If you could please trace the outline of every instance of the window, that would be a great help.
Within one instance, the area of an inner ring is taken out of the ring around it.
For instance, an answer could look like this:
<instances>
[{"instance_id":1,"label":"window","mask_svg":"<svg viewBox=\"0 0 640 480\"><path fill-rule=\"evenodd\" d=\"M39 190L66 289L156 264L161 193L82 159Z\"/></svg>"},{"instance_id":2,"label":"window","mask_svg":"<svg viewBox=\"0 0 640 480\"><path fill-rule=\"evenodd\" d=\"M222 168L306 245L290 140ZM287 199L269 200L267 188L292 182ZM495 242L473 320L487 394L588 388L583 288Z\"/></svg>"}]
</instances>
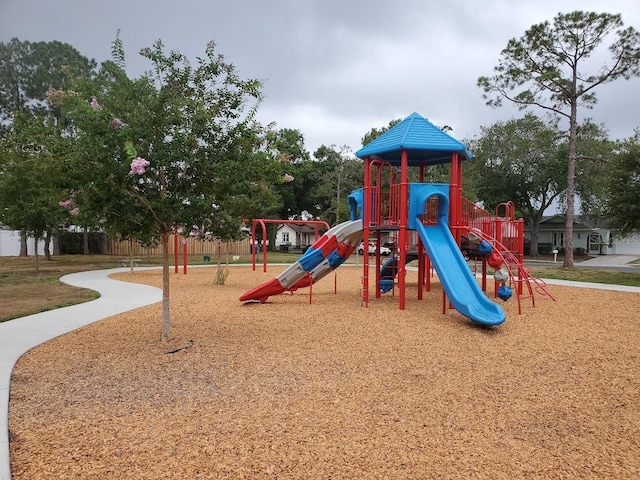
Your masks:
<instances>
[{"instance_id":1,"label":"window","mask_svg":"<svg viewBox=\"0 0 640 480\"><path fill-rule=\"evenodd\" d=\"M282 232L282 241L285 242L289 242L289 232Z\"/></svg>"},{"instance_id":2,"label":"window","mask_svg":"<svg viewBox=\"0 0 640 480\"><path fill-rule=\"evenodd\" d=\"M564 246L564 232L554 232L553 235L553 247L556 248L563 248Z\"/></svg>"},{"instance_id":3,"label":"window","mask_svg":"<svg viewBox=\"0 0 640 480\"><path fill-rule=\"evenodd\" d=\"M601 238L599 234L590 234L588 238L588 251L591 252L600 253Z\"/></svg>"}]
</instances>

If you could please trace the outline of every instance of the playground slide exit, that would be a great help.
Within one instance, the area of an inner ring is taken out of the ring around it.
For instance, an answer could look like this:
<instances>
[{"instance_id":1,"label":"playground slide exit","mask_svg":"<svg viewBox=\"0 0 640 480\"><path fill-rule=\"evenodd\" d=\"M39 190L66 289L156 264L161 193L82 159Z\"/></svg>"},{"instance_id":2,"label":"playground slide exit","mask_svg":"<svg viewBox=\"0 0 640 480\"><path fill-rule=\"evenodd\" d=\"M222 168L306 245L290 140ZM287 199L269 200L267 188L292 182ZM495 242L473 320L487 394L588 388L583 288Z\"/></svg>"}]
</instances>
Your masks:
<instances>
[{"instance_id":1,"label":"playground slide exit","mask_svg":"<svg viewBox=\"0 0 640 480\"><path fill-rule=\"evenodd\" d=\"M446 218L440 217L436 225L426 226L419 222L415 224L417 230L449 300L455 309L463 315L478 323L491 326L502 324L505 320L505 315L500 306L490 300L481 289L466 262L458 246L449 229Z\"/></svg>"}]
</instances>

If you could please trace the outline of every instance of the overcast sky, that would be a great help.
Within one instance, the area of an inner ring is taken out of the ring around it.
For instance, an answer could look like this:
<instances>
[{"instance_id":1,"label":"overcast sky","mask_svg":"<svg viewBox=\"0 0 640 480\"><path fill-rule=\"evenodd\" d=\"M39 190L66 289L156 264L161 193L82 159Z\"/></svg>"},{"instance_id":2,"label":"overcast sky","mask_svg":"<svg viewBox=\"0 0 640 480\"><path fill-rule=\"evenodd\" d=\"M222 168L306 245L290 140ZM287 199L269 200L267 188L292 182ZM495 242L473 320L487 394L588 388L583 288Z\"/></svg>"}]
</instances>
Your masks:
<instances>
[{"instance_id":1,"label":"overcast sky","mask_svg":"<svg viewBox=\"0 0 640 480\"><path fill-rule=\"evenodd\" d=\"M276 122L278 127L299 129L304 135L307 149L313 152L319 145L346 145L357 151L362 137L372 128L386 126L389 121L418 112L435 124L453 127L452 135L461 140L479 135L480 127L524 114L507 107L495 110L486 106L476 82L479 76L490 75L509 39L520 36L532 25L575 10L620 13L625 24L640 30L640 9L636 0L407 0L393 2L386 0L71 0L0 0L0 42L5 42L14 37L29 41L54 40L70 43L83 54L100 62L110 57L111 42L120 28L130 74L136 76L147 70L149 63L137 53L160 38L168 49L178 50L191 58L202 55L208 40L215 40L218 52L225 55L242 77L263 79L266 98L260 108L259 118L263 123ZM618 81L596 90L599 103L589 114L596 122L605 124L612 138L626 138L640 125L640 79Z\"/></svg>"}]
</instances>

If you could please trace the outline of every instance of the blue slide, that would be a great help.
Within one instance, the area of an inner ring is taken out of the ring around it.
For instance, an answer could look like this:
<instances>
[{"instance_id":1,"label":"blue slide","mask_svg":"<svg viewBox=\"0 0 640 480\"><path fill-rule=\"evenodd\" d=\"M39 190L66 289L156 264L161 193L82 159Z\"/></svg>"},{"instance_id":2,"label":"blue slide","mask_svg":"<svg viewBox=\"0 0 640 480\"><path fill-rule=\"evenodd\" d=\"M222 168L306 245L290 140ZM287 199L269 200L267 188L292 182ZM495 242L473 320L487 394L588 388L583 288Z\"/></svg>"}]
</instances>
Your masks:
<instances>
[{"instance_id":1,"label":"blue slide","mask_svg":"<svg viewBox=\"0 0 640 480\"><path fill-rule=\"evenodd\" d=\"M457 311L475 322L490 326L502 324L505 320L505 315L500 306L489 299L481 289L466 262L457 244L450 231L445 217L439 217L437 225L426 226L419 222L415 222L415 226L437 273L448 299Z\"/></svg>"},{"instance_id":2,"label":"blue slide","mask_svg":"<svg viewBox=\"0 0 640 480\"><path fill-rule=\"evenodd\" d=\"M446 294L454 308L464 316L484 325L499 325L506 319L501 307L488 299L478 284L449 229L449 185L442 183L411 183L410 187L409 220L411 227L417 231L436 271ZM438 197L438 221L433 225L423 225L422 220L427 202L433 196Z\"/></svg>"}]
</instances>

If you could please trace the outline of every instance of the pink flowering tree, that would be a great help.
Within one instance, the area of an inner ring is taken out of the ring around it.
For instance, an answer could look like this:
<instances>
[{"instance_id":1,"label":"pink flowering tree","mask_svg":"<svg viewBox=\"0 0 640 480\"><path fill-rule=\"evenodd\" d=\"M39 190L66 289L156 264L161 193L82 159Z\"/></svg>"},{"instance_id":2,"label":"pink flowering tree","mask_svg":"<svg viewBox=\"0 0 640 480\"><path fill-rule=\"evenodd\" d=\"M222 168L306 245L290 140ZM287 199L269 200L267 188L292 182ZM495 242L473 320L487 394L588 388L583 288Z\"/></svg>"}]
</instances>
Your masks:
<instances>
[{"instance_id":1,"label":"pink flowering tree","mask_svg":"<svg viewBox=\"0 0 640 480\"><path fill-rule=\"evenodd\" d=\"M145 243L160 243L164 249L162 338L166 341L170 338L169 279L169 239L176 229L195 225L210 238L229 239L239 236L242 217L266 208L258 205L278 204L268 185L284 181L281 164L263 149L264 129L253 119L261 96L259 80L243 80L210 41L204 55L193 63L179 52L166 52L160 41L139 53L151 63L150 73L134 79L128 77L124 68L124 51L118 38L114 44L114 61L105 63L94 81L77 85L66 97L67 112L79 135L69 173L76 178L77 190L75 204L83 215L90 215L111 234ZM183 228L186 235L192 229Z\"/></svg>"}]
</instances>

